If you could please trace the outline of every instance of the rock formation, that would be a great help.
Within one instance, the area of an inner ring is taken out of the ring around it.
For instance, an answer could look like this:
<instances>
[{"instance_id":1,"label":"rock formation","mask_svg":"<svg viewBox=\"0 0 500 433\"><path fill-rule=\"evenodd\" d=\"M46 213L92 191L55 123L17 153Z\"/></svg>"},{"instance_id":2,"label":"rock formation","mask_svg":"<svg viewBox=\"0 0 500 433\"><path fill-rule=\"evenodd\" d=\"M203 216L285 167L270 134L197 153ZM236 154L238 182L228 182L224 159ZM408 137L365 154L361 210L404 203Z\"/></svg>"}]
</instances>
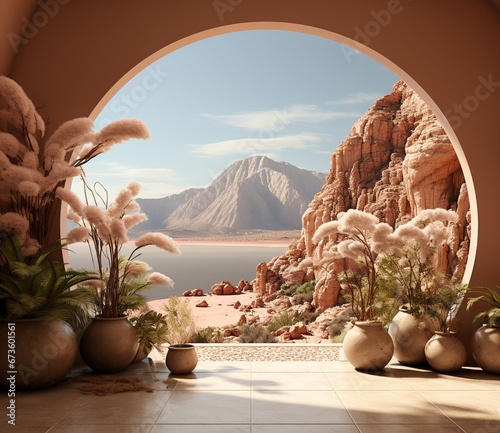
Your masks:
<instances>
[{"instance_id":1,"label":"rock formation","mask_svg":"<svg viewBox=\"0 0 500 433\"><path fill-rule=\"evenodd\" d=\"M279 288L281 284L295 285L314 280L316 285L314 300L315 306L323 310L337 305L339 296L338 282L320 270L314 270L309 263L316 247L312 242L312 235L321 224L336 219L337 214L352 208L369 212L394 227L411 219L422 209L437 208L453 209L459 214L459 222L453 226L453 233L440 257L440 267L450 275L463 275L468 253L470 229L470 208L465 181L458 159L449 139L435 116L419 96L403 82L399 81L395 84L392 92L378 100L354 125L349 135L338 147L331 157L331 168L326 182L320 192L316 195L303 215L301 237L283 256L275 258L269 264L259 264L254 290L259 293L268 293Z\"/></svg>"}]
</instances>

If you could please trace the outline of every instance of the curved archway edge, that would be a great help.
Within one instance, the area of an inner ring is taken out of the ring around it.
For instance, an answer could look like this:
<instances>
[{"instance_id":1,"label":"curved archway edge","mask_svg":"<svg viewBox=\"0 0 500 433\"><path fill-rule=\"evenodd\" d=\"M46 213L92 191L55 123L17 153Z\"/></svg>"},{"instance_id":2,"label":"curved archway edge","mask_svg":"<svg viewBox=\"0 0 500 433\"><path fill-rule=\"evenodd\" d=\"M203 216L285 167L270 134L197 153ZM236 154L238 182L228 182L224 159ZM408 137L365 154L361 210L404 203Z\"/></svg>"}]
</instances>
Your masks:
<instances>
[{"instance_id":1,"label":"curved archway edge","mask_svg":"<svg viewBox=\"0 0 500 433\"><path fill-rule=\"evenodd\" d=\"M95 116L121 85L140 70L160 57L190 43L212 36L233 31L256 29L280 29L306 32L334 40L370 56L401 76L425 101L439 118L452 142L463 168L469 190L474 224L471 241L470 260L466 277L470 284L494 287L498 283L497 246L500 242L500 232L497 228L497 215L500 207L490 195L491 187L500 184L498 135L496 125L500 104L500 58L496 44L500 39L500 15L491 2L486 0L472 2L451 0L412 2L408 0L382 0L343 2L313 2L302 0L251 0L197 1L195 13L189 2L155 2L147 5L125 4L118 0L111 0L105 3L94 0L52 0L54 11L33 33L32 37L12 48L16 53L6 52L0 64L8 64L7 73L22 85L50 122L49 129L68 119L83 116ZM11 14L7 37L21 23L45 12L38 5L31 16ZM59 232L59 227L53 227L54 238Z\"/></svg>"}]
</instances>

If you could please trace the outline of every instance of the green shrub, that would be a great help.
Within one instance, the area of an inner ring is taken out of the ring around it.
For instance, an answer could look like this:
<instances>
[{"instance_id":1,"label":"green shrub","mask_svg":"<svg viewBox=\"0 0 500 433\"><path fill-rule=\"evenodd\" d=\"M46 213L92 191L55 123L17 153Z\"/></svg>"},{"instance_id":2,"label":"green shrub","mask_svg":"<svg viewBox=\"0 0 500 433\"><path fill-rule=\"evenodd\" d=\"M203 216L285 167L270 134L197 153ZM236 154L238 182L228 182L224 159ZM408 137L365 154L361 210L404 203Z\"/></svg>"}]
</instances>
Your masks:
<instances>
[{"instance_id":1,"label":"green shrub","mask_svg":"<svg viewBox=\"0 0 500 433\"><path fill-rule=\"evenodd\" d=\"M166 316L167 330L166 334L167 341L171 344L180 344L190 342L195 331L195 324L189 300L176 297L170 297L164 305L164 309L166 312Z\"/></svg>"},{"instance_id":2,"label":"green shrub","mask_svg":"<svg viewBox=\"0 0 500 433\"><path fill-rule=\"evenodd\" d=\"M318 317L321 313L318 311L315 310L311 311L307 311L299 315L297 318L298 321L304 322L304 324L308 324L314 322Z\"/></svg>"},{"instance_id":3,"label":"green shrub","mask_svg":"<svg viewBox=\"0 0 500 433\"><path fill-rule=\"evenodd\" d=\"M300 321L298 317L292 315L287 311L283 311L272 318L268 324L267 328L269 332L274 332L279 329L285 326L291 326L295 324Z\"/></svg>"},{"instance_id":4,"label":"green shrub","mask_svg":"<svg viewBox=\"0 0 500 433\"><path fill-rule=\"evenodd\" d=\"M303 284L298 287L297 287L295 292L298 294L302 294L313 293L315 288L315 282L314 280Z\"/></svg>"},{"instance_id":5,"label":"green shrub","mask_svg":"<svg viewBox=\"0 0 500 433\"><path fill-rule=\"evenodd\" d=\"M276 343L276 339L270 332L267 328L261 325L252 325L244 324L239 328L241 332L239 339L239 343Z\"/></svg>"},{"instance_id":6,"label":"green shrub","mask_svg":"<svg viewBox=\"0 0 500 433\"><path fill-rule=\"evenodd\" d=\"M292 300L292 304L295 305L299 305L303 304L307 302L312 303L314 295L314 292L300 293L297 292L293 297Z\"/></svg>"},{"instance_id":7,"label":"green shrub","mask_svg":"<svg viewBox=\"0 0 500 433\"><path fill-rule=\"evenodd\" d=\"M222 330L219 328L210 326L205 328L201 329L195 331L191 339L191 342L196 343L224 343L224 338Z\"/></svg>"}]
</instances>

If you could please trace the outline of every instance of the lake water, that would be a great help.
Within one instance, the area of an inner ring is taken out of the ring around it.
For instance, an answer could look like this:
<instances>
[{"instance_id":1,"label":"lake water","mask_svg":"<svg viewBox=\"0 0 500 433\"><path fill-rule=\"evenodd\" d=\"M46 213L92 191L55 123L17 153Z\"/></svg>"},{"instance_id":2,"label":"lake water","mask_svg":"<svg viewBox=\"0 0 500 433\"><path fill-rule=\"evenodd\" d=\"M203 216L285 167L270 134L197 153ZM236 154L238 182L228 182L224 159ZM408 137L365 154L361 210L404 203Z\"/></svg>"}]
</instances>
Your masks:
<instances>
[{"instance_id":1,"label":"lake water","mask_svg":"<svg viewBox=\"0 0 500 433\"><path fill-rule=\"evenodd\" d=\"M160 299L172 296L178 296L187 290L198 288L203 289L205 293L210 291L211 286L226 279L236 286L240 280L254 280L257 266L262 261L268 262L274 257L281 255L288 249L286 245L277 246L273 245L262 245L204 244L195 245L180 243L181 255L173 255L153 247L146 247L141 250L142 254L138 259L148 263L153 269L170 277L174 282L174 288L158 286L147 292L148 300ZM72 268L77 269L82 268L91 269L92 265L87 244L75 244L70 246L71 251L69 257ZM123 247L124 255L131 253L132 247Z\"/></svg>"}]
</instances>

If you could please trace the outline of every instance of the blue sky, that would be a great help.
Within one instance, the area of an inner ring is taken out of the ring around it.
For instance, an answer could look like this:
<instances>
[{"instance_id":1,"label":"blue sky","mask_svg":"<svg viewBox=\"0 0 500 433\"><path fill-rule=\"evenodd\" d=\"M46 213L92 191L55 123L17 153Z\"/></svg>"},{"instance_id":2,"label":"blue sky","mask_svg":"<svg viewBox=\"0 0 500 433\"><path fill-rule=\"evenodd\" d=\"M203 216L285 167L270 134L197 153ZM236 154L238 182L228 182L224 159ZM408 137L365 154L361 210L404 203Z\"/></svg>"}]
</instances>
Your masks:
<instances>
[{"instance_id":1,"label":"blue sky","mask_svg":"<svg viewBox=\"0 0 500 433\"><path fill-rule=\"evenodd\" d=\"M329 39L297 32L270 30L255 30L238 32L212 37L178 49L152 64L128 82L109 102L95 121L98 130L110 121L126 117L143 119L149 127L152 137L148 140L132 140L117 145L85 166L89 182L100 181L113 196L134 179L142 184L140 197L157 198L180 192L188 188L208 186L218 174L233 162L257 154L288 162L304 169L328 172L332 152L346 137L355 121L381 96L390 92L398 77L373 59L352 50L346 56L347 48ZM78 193L82 186L75 180L73 190Z\"/></svg>"}]
</instances>

